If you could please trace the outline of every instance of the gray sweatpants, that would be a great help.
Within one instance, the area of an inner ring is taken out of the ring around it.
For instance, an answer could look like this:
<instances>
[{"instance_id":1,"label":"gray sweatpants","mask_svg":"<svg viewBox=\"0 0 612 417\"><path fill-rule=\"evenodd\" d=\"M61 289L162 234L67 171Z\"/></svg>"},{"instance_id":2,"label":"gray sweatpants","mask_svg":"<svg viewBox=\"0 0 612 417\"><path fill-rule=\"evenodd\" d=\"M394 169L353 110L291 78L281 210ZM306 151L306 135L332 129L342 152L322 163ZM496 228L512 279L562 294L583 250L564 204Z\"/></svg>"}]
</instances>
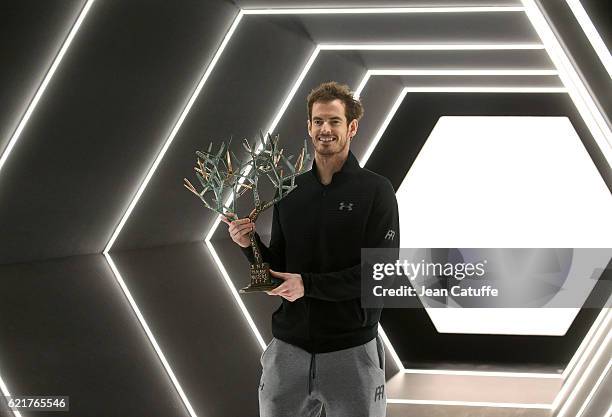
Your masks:
<instances>
[{"instance_id":1,"label":"gray sweatpants","mask_svg":"<svg viewBox=\"0 0 612 417\"><path fill-rule=\"evenodd\" d=\"M382 339L378 336L365 344L334 352L313 354L274 337L261 356L262 374L259 387L259 399L260 417L318 417L324 405L327 417L385 417L386 411L385 376L384 365L385 355Z\"/></svg>"}]
</instances>

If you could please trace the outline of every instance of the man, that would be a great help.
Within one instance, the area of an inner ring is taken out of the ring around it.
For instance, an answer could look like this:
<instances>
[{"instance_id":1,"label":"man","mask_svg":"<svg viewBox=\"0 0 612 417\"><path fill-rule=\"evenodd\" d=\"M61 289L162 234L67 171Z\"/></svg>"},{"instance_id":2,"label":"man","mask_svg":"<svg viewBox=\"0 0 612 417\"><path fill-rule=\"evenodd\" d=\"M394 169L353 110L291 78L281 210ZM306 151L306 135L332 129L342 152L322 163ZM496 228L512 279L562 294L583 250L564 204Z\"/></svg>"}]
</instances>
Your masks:
<instances>
[{"instance_id":1,"label":"man","mask_svg":"<svg viewBox=\"0 0 612 417\"><path fill-rule=\"evenodd\" d=\"M398 208L393 188L387 179L362 168L349 149L363 112L361 103L355 99L347 86L330 81L314 89L307 98L308 118L308 132L314 148L313 168L296 179L297 188L274 206L270 245L266 248L257 237L264 260L270 263L272 277L282 279L283 283L267 294L282 297L282 303L272 316L273 338L260 359L263 368L259 391L260 417L301 417L318 416L324 405L327 417L384 417L386 407L384 357L384 348L377 330L381 310L361 307L361 248L386 247L399 248ZM253 262L248 235L256 226L246 218L233 221L223 218L231 237Z\"/></svg>"}]
</instances>

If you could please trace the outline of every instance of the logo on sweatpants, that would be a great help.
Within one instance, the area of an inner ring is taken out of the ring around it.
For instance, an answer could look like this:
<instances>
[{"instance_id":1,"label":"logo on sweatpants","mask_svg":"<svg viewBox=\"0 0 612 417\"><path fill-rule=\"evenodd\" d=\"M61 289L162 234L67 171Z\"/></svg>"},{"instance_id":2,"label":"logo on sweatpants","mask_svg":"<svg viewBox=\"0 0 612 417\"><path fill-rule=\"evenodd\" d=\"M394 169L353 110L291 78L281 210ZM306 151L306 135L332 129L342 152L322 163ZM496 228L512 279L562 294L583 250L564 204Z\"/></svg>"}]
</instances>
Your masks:
<instances>
[{"instance_id":1,"label":"logo on sweatpants","mask_svg":"<svg viewBox=\"0 0 612 417\"><path fill-rule=\"evenodd\" d=\"M386 234L385 236L385 240L393 240L395 236L395 231L391 229L389 229Z\"/></svg>"},{"instance_id":2,"label":"logo on sweatpants","mask_svg":"<svg viewBox=\"0 0 612 417\"><path fill-rule=\"evenodd\" d=\"M374 402L375 402L380 399L380 400L384 400L384 383L383 385L377 386L375 390L374 397Z\"/></svg>"},{"instance_id":3,"label":"logo on sweatpants","mask_svg":"<svg viewBox=\"0 0 612 417\"><path fill-rule=\"evenodd\" d=\"M353 209L354 203L351 202L347 203L343 201L339 203L339 210L345 210L352 211Z\"/></svg>"}]
</instances>

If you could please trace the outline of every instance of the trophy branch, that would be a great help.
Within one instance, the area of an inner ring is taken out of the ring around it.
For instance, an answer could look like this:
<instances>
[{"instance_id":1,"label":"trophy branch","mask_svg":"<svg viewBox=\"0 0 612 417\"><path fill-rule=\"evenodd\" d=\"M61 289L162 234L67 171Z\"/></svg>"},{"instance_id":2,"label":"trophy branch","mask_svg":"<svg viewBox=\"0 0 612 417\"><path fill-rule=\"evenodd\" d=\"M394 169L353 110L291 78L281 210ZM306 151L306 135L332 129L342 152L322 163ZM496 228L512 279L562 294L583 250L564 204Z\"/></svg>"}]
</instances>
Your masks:
<instances>
[{"instance_id":1,"label":"trophy branch","mask_svg":"<svg viewBox=\"0 0 612 417\"><path fill-rule=\"evenodd\" d=\"M207 151L196 151L197 159L194 170L201 187L200 191L185 177L183 186L200 198L206 208L227 217L227 213L236 213L236 200L250 189L253 199L253 208L248 216L251 222L255 222L260 214L284 198L297 187L294 179L303 173L311 157L307 152L307 144L306 140L296 160L292 162L294 156L284 156L282 148L278 148L279 134L272 137L269 133L265 136L260 133L259 145L256 146L257 139L252 146L246 138L241 142L246 152L246 157L240 160L230 148L231 140L226 144L222 142L217 151L213 151L213 143L209 144ZM250 284L241 289L241 293L269 291L282 283L272 279L269 272L270 266L264 261L254 232L249 234L254 261L250 266ZM266 178L273 186L275 196L267 201L261 198L260 191L260 178ZM225 197L229 192L230 198ZM237 216L230 220L237 220Z\"/></svg>"}]
</instances>

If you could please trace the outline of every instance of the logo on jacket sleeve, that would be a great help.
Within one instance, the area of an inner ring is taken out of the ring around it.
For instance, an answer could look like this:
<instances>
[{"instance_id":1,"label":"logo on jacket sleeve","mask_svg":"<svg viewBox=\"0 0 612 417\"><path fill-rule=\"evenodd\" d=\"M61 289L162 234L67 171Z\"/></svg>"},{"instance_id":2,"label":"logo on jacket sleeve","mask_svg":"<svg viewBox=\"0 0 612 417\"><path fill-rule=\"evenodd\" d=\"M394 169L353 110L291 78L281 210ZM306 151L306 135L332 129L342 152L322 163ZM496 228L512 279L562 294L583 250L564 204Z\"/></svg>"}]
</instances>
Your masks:
<instances>
[{"instance_id":1,"label":"logo on jacket sleeve","mask_svg":"<svg viewBox=\"0 0 612 417\"><path fill-rule=\"evenodd\" d=\"M374 398L374 402L376 402L378 400L384 400L384 383L383 385L377 386L375 389Z\"/></svg>"},{"instance_id":2,"label":"logo on jacket sleeve","mask_svg":"<svg viewBox=\"0 0 612 417\"><path fill-rule=\"evenodd\" d=\"M395 236L395 231L391 229L389 229L386 234L384 239L387 240L393 240Z\"/></svg>"},{"instance_id":3,"label":"logo on jacket sleeve","mask_svg":"<svg viewBox=\"0 0 612 417\"><path fill-rule=\"evenodd\" d=\"M353 209L354 203L352 202L346 202L342 201L341 203L340 201L339 207L338 209L342 211L343 210L352 211Z\"/></svg>"}]
</instances>

